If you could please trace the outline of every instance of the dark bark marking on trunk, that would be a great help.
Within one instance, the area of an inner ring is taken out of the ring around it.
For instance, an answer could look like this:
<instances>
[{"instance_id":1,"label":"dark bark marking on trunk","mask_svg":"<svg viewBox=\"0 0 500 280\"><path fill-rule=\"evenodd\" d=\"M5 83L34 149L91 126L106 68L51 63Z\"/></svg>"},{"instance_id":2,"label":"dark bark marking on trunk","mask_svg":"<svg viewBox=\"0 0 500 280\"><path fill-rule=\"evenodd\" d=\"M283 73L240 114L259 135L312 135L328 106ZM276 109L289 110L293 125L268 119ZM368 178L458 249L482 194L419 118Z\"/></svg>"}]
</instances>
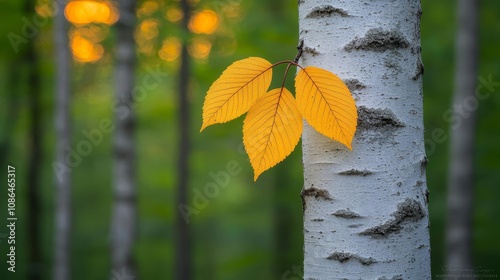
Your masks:
<instances>
[{"instance_id":1,"label":"dark bark marking on trunk","mask_svg":"<svg viewBox=\"0 0 500 280\"><path fill-rule=\"evenodd\" d=\"M412 80L416 81L417 80L424 74L424 66L421 60L419 59L416 66L416 70L414 76L413 75Z\"/></svg>"},{"instance_id":2,"label":"dark bark marking on trunk","mask_svg":"<svg viewBox=\"0 0 500 280\"><path fill-rule=\"evenodd\" d=\"M427 247L425 244L422 244L418 246L417 249L421 249Z\"/></svg>"},{"instance_id":3,"label":"dark bark marking on trunk","mask_svg":"<svg viewBox=\"0 0 500 280\"><path fill-rule=\"evenodd\" d=\"M302 192L300 196L301 196L302 205L303 213L305 212L307 205L306 207L306 202L304 196L302 194Z\"/></svg>"},{"instance_id":4,"label":"dark bark marking on trunk","mask_svg":"<svg viewBox=\"0 0 500 280\"><path fill-rule=\"evenodd\" d=\"M315 219L311 219L311 221L317 222L321 222L325 220L321 218L313 218Z\"/></svg>"},{"instance_id":5,"label":"dark bark marking on trunk","mask_svg":"<svg viewBox=\"0 0 500 280\"><path fill-rule=\"evenodd\" d=\"M334 213L330 214L337 217L347 219L353 219L362 218L362 216L348 209L344 210L339 210Z\"/></svg>"},{"instance_id":6,"label":"dark bark marking on trunk","mask_svg":"<svg viewBox=\"0 0 500 280\"><path fill-rule=\"evenodd\" d=\"M373 258L371 257L367 258L354 254L342 252L335 252L328 256L327 259L332 260L339 261L340 263L344 263L352 259L359 261L362 265L370 265L378 262Z\"/></svg>"},{"instance_id":7,"label":"dark bark marking on trunk","mask_svg":"<svg viewBox=\"0 0 500 280\"><path fill-rule=\"evenodd\" d=\"M329 17L334 16L347 17L350 15L345 10L338 8L336 8L330 5L324 5L313 8L307 15L306 18L318 18Z\"/></svg>"},{"instance_id":8,"label":"dark bark marking on trunk","mask_svg":"<svg viewBox=\"0 0 500 280\"><path fill-rule=\"evenodd\" d=\"M402 275L396 275L391 278L388 278L384 276L377 279L378 280L403 280L403 279Z\"/></svg>"},{"instance_id":9,"label":"dark bark marking on trunk","mask_svg":"<svg viewBox=\"0 0 500 280\"><path fill-rule=\"evenodd\" d=\"M425 216L425 213L421 204L417 201L413 199L408 198L403 202L398 204L397 211L392 214L394 218L381 225L379 225L368 229L358 234L364 236L369 236L375 238L381 238L386 237L390 234L394 233L398 233L402 228L402 224L405 222L417 222Z\"/></svg>"},{"instance_id":10,"label":"dark bark marking on trunk","mask_svg":"<svg viewBox=\"0 0 500 280\"><path fill-rule=\"evenodd\" d=\"M366 88L366 86L357 79L345 79L347 80L343 80L343 81L351 92L355 91L359 91Z\"/></svg>"},{"instance_id":11,"label":"dark bark marking on trunk","mask_svg":"<svg viewBox=\"0 0 500 280\"><path fill-rule=\"evenodd\" d=\"M306 47L305 46L303 50L305 50L303 51L310 54L314 57L320 54L316 49L317 48Z\"/></svg>"},{"instance_id":12,"label":"dark bark marking on trunk","mask_svg":"<svg viewBox=\"0 0 500 280\"><path fill-rule=\"evenodd\" d=\"M425 175L424 174L426 170L426 167L428 163L428 160L426 156L424 155L420 162L421 174L421 175Z\"/></svg>"},{"instance_id":13,"label":"dark bark marking on trunk","mask_svg":"<svg viewBox=\"0 0 500 280\"><path fill-rule=\"evenodd\" d=\"M416 187L420 187L423 183L423 181L421 180L417 180L415 186Z\"/></svg>"},{"instance_id":14,"label":"dark bark marking on trunk","mask_svg":"<svg viewBox=\"0 0 500 280\"><path fill-rule=\"evenodd\" d=\"M308 196L312 196L316 198L317 199L321 198L321 199L329 201L333 200L333 199L330 195L327 190L321 189L316 188L312 186L311 188L305 189L302 190L300 195L302 200L303 211L305 211L307 207L305 197Z\"/></svg>"},{"instance_id":15,"label":"dark bark marking on trunk","mask_svg":"<svg viewBox=\"0 0 500 280\"><path fill-rule=\"evenodd\" d=\"M387 109L380 109L368 108L361 105L358 109L358 130L376 130L380 128L390 127L395 128L399 128L405 126L401 121L397 119L393 112Z\"/></svg>"},{"instance_id":16,"label":"dark bark marking on trunk","mask_svg":"<svg viewBox=\"0 0 500 280\"><path fill-rule=\"evenodd\" d=\"M315 188L316 187L310 187L312 188L305 189L301 192L301 196L304 198L307 196L313 196L318 199L321 198L324 200L333 200L333 198L332 198L327 190Z\"/></svg>"},{"instance_id":17,"label":"dark bark marking on trunk","mask_svg":"<svg viewBox=\"0 0 500 280\"><path fill-rule=\"evenodd\" d=\"M348 225L348 228L358 228L364 225L362 224L351 224L353 225Z\"/></svg>"},{"instance_id":18,"label":"dark bark marking on trunk","mask_svg":"<svg viewBox=\"0 0 500 280\"><path fill-rule=\"evenodd\" d=\"M339 175L352 176L365 176L373 174L373 172L368 170L364 170L350 169L351 170L342 171L338 173Z\"/></svg>"},{"instance_id":19,"label":"dark bark marking on trunk","mask_svg":"<svg viewBox=\"0 0 500 280\"><path fill-rule=\"evenodd\" d=\"M409 47L410 45L408 41L399 30L384 30L381 28L369 29L363 38L356 37L348 44L343 49L349 52L356 50L360 50L380 52L385 52L386 50L397 49L404 49Z\"/></svg>"}]
</instances>

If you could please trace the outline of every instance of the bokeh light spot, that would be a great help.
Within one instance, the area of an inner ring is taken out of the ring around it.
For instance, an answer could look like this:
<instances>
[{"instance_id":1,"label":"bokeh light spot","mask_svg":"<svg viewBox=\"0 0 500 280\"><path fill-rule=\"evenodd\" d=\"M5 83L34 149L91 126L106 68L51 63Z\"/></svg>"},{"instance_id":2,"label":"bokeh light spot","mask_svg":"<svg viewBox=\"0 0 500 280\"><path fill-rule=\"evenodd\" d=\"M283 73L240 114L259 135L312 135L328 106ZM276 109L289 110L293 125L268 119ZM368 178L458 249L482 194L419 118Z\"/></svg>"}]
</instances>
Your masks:
<instances>
[{"instance_id":1,"label":"bokeh light spot","mask_svg":"<svg viewBox=\"0 0 500 280\"><path fill-rule=\"evenodd\" d=\"M159 8L157 3L152 1L147 1L143 3L137 11L137 15L140 17L150 16L158 10L158 8Z\"/></svg>"},{"instance_id":2,"label":"bokeh light spot","mask_svg":"<svg viewBox=\"0 0 500 280\"><path fill-rule=\"evenodd\" d=\"M65 11L65 15L68 20L72 23L76 25L83 25L91 23L103 23L109 25L113 24L117 21L119 16L118 11L114 5L110 2L104 1L99 2L95 1L70 1L66 6Z\"/></svg>"},{"instance_id":3,"label":"bokeh light spot","mask_svg":"<svg viewBox=\"0 0 500 280\"><path fill-rule=\"evenodd\" d=\"M159 31L158 29L159 23L157 20L153 19L147 19L140 23L139 30L142 36L146 39L150 39L154 38L159 35Z\"/></svg>"},{"instance_id":4,"label":"bokeh light spot","mask_svg":"<svg viewBox=\"0 0 500 280\"><path fill-rule=\"evenodd\" d=\"M171 62L175 60L179 57L181 50L181 42L178 38L174 37L171 37L164 40L161 48L158 52L159 57L163 60L169 62Z\"/></svg>"},{"instance_id":5,"label":"bokeh light spot","mask_svg":"<svg viewBox=\"0 0 500 280\"><path fill-rule=\"evenodd\" d=\"M54 11L53 5L46 3L40 3L35 6L35 10L38 15L42 17L50 17L54 15L55 13L55 9Z\"/></svg>"},{"instance_id":6,"label":"bokeh light spot","mask_svg":"<svg viewBox=\"0 0 500 280\"><path fill-rule=\"evenodd\" d=\"M189 26L190 31L194 33L201 34L210 34L214 33L217 29L219 25L219 17L214 11L210 10L204 10L197 13L190 19Z\"/></svg>"},{"instance_id":7,"label":"bokeh light spot","mask_svg":"<svg viewBox=\"0 0 500 280\"><path fill-rule=\"evenodd\" d=\"M183 17L183 13L181 9L173 7L174 8L169 8L166 13L166 18L171 22L176 22L180 21Z\"/></svg>"},{"instance_id":8,"label":"bokeh light spot","mask_svg":"<svg viewBox=\"0 0 500 280\"><path fill-rule=\"evenodd\" d=\"M188 50L191 56L197 59L201 59L202 60L206 59L209 55L212 47L212 43L208 40L204 38L194 38L188 48Z\"/></svg>"},{"instance_id":9,"label":"bokeh light spot","mask_svg":"<svg viewBox=\"0 0 500 280\"><path fill-rule=\"evenodd\" d=\"M103 47L99 44L91 41L85 38L79 34L76 34L70 38L70 45L74 59L79 62L85 63L90 62L95 62L102 58L104 51Z\"/></svg>"}]
</instances>

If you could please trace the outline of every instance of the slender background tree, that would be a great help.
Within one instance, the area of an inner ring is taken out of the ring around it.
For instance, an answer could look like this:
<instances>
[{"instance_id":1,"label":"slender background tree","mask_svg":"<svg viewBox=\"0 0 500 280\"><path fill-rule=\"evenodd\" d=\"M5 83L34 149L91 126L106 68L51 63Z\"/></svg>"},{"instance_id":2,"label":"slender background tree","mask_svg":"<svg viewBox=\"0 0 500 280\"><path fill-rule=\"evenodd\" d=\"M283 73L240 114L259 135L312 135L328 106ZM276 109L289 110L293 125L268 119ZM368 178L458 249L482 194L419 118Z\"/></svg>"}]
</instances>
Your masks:
<instances>
[{"instance_id":1,"label":"slender background tree","mask_svg":"<svg viewBox=\"0 0 500 280\"><path fill-rule=\"evenodd\" d=\"M135 83L135 73L136 59L134 35L136 0L122 0L118 2L120 18L116 23L117 40L116 45L115 96L116 100L115 115L114 156L113 209L111 226L112 264L112 269L135 277L137 273L133 253L137 231L137 200L136 177L136 156L134 136L136 124L133 91Z\"/></svg>"},{"instance_id":2,"label":"slender background tree","mask_svg":"<svg viewBox=\"0 0 500 280\"><path fill-rule=\"evenodd\" d=\"M468 270L473 269L472 254L473 213L474 191L474 153L476 120L478 101L475 95L478 72L478 66L479 48L478 43L479 1L473 0L459 0L457 8L457 19L456 50L455 59L456 63L455 74L455 90L452 102L453 113L452 120L458 120L451 123L448 183L447 244L447 263L449 272L457 276ZM475 105L475 108L464 113L463 109Z\"/></svg>"},{"instance_id":3,"label":"slender background tree","mask_svg":"<svg viewBox=\"0 0 500 280\"><path fill-rule=\"evenodd\" d=\"M177 156L178 158L177 166L178 172L177 201L177 205L187 205L188 201L189 179L189 168L190 138L189 133L190 129L189 90L189 84L190 74L188 46L189 31L188 26L191 14L189 0L181 0L180 4L183 15L182 24L182 30L183 34L182 45L180 52L180 64L178 88L178 102L179 106L178 113L178 131L179 131ZM177 230L177 239L175 252L176 258L176 280L187 280L191 279L191 236L189 224L185 220L180 212L176 210L177 216L176 220Z\"/></svg>"},{"instance_id":4,"label":"slender background tree","mask_svg":"<svg viewBox=\"0 0 500 280\"><path fill-rule=\"evenodd\" d=\"M4 134L0 140L0 163L4 165L8 163L9 154L12 143L12 139L9 137L15 129L15 125L18 119L20 98L17 92L21 91L21 86L22 74L21 63L18 63L20 59L16 57L7 63L10 70L6 77L7 84L6 85L6 89L15 89L13 90L4 90L7 92L6 97L4 115L1 128Z\"/></svg>"},{"instance_id":5,"label":"slender background tree","mask_svg":"<svg viewBox=\"0 0 500 280\"><path fill-rule=\"evenodd\" d=\"M29 236L29 255L30 265L29 278L35 280L41 279L42 265L40 251L40 210L40 196L42 159L43 155L42 126L42 92L40 72L39 69L40 65L36 48L37 36L31 40L28 43L26 54L26 67L28 70L28 77L27 82L30 101L31 126L30 139L30 150L28 164L28 168L27 193L28 197L27 202L29 216L28 230L31 234ZM26 15L32 15L37 2L33 0L28 0L25 4Z\"/></svg>"},{"instance_id":6,"label":"slender background tree","mask_svg":"<svg viewBox=\"0 0 500 280\"><path fill-rule=\"evenodd\" d=\"M55 124L57 141L56 144L56 162L61 163L66 163L68 154L68 148L71 142L71 120L70 111L71 89L71 57L68 39L69 24L64 15L64 11L67 1L63 0L53 1L58 10L54 20L55 51L56 63L56 101ZM61 172L58 176L56 173L55 220L55 231L54 240L55 244L54 255L54 280L66 280L71 279L71 261L70 238L72 222L71 207L71 179L70 172Z\"/></svg>"}]
</instances>

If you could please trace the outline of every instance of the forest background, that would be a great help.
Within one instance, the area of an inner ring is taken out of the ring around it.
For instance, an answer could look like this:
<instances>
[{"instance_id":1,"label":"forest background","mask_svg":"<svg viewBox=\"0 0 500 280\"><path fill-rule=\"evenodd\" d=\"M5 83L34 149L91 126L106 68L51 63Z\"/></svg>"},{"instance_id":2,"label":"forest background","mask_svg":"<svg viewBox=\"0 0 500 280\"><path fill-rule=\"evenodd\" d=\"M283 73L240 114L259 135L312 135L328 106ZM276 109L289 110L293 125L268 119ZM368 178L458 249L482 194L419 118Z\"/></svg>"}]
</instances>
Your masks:
<instances>
[{"instance_id":1,"label":"forest background","mask_svg":"<svg viewBox=\"0 0 500 280\"><path fill-rule=\"evenodd\" d=\"M257 182L253 182L253 173L241 143L242 119L212 127L200 134L202 105L208 87L232 61L252 56L262 57L272 62L294 58L298 41L297 1L190 0L193 15L189 25L190 34L184 34L180 25L182 15L178 1L138 1L136 35L138 63L136 70L136 84L141 85L145 78L154 81L136 104L137 122L136 138L138 162L138 237L134 253L140 279L172 279L175 262L176 218L180 213L176 198L178 178L177 159L179 133L178 96L180 45L184 38L188 39L191 70L189 82L189 135L190 139L188 205L197 209L189 217L193 279L292 279L301 275L303 258L302 205L299 194L303 184L300 148L295 150L283 163L262 175ZM55 82L53 16L55 12L50 1L38 0L30 10L24 1L2 0L0 12L0 169L0 181L7 182L7 165L15 166L17 179L16 278L12 278L6 267L7 226L7 183L0 190L0 279L27 279L29 268L39 271L43 279L51 279L53 255L55 179L53 168L55 149L54 115L55 103ZM422 58L425 66L424 83L425 136L428 161L427 176L430 198L431 241L433 277L445 273L446 185L448 167L448 138L450 126L455 122L447 117L453 107L452 100L455 59L456 3L450 0L436 1L422 0ZM103 132L103 137L72 171L73 226L71 235L72 279L104 279L110 276L110 227L112 198L112 133ZM114 42L113 15L85 24L78 22L78 17L67 10L67 18L72 24L69 36L73 60L72 91L72 148L87 139L83 131L97 130L102 119L113 119L114 77ZM500 218L500 148L498 144L500 133L500 86L482 88L491 95L478 103L475 143L473 253L475 267L500 275ZM487 81L500 82L500 1L484 0L480 4L480 55L478 85ZM33 159L32 142L33 102L38 102L40 110L36 114L41 135L37 141L41 151L37 166L40 176L36 183L29 180L29 169ZM28 215L29 184L37 184L36 215ZM32 94L30 71L35 71L40 86L37 99ZM30 265L28 257L34 245L39 249L39 263ZM219 183L218 194L206 197L206 185ZM228 184L220 184L213 174L230 173ZM35 234L27 229L34 220L41 225ZM13 44L10 34L15 34L24 39ZM35 45L35 57L29 56L28 45ZM293 89L293 79L289 77L286 86ZM281 82L274 79L272 89ZM285 68L276 70L280 77ZM196 201L200 194L207 198Z\"/></svg>"}]
</instances>

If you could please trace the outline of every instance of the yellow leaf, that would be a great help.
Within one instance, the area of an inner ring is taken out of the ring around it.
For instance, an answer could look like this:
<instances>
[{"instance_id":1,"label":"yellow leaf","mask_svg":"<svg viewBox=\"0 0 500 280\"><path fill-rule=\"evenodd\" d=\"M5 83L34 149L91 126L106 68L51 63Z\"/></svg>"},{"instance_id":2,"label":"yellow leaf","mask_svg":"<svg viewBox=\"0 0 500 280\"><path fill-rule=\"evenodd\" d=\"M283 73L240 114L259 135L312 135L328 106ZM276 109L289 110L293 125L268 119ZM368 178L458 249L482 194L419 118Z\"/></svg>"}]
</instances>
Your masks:
<instances>
[{"instance_id":1,"label":"yellow leaf","mask_svg":"<svg viewBox=\"0 0 500 280\"><path fill-rule=\"evenodd\" d=\"M248 113L244 121L243 130L243 140L245 148L249 156L251 164L254 170L254 180L256 180L261 173L274 166L283 160L293 151L299 140L302 133L302 119L294 97L285 87L281 89L273 89L258 100Z\"/></svg>"},{"instance_id":2,"label":"yellow leaf","mask_svg":"<svg viewBox=\"0 0 500 280\"><path fill-rule=\"evenodd\" d=\"M256 101L260 97L265 94L271 82L272 76L272 64L263 58L255 57L251 57L246 59L240 60L231 64L213 84L208 91L204 102L203 111L203 123L200 131L213 124L227 122L236 118L247 112Z\"/></svg>"},{"instance_id":3,"label":"yellow leaf","mask_svg":"<svg viewBox=\"0 0 500 280\"><path fill-rule=\"evenodd\" d=\"M310 66L300 70L295 79L296 95L298 106L302 115L310 125L322 134L345 145L352 150L351 143L355 133L357 124L357 112L355 102L347 86L334 74L326 70L316 67Z\"/></svg>"}]
</instances>

